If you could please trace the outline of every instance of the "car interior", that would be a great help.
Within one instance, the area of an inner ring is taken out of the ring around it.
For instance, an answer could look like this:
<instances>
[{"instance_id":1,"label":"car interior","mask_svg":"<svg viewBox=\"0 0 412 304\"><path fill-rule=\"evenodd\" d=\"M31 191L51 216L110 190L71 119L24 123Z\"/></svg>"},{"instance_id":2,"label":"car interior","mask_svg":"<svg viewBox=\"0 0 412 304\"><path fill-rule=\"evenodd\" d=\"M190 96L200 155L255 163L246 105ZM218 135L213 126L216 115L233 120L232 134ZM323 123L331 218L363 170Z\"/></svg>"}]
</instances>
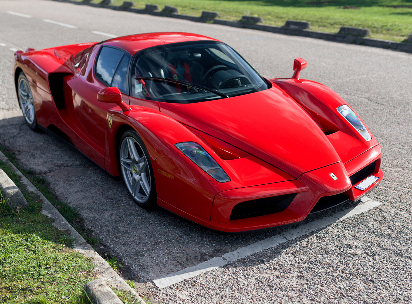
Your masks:
<instances>
[{"instance_id":1,"label":"car interior","mask_svg":"<svg viewBox=\"0 0 412 304\"><path fill-rule=\"evenodd\" d=\"M138 56L133 71L133 80L132 96L140 98L146 98L158 99L162 101L177 102L185 101L191 102L214 98L220 98L220 96L201 88L207 88L211 90L239 95L250 92L260 90L254 78L259 78L260 82L264 81L253 71L257 75L253 75L242 65L248 65L245 61L236 60L230 53L225 54L225 49L218 44L211 44L209 45L197 45L181 47L155 48ZM174 81L173 82L159 81L159 79L166 79ZM158 78L155 82L147 78ZM135 78L146 78L143 80Z\"/></svg>"}]
</instances>

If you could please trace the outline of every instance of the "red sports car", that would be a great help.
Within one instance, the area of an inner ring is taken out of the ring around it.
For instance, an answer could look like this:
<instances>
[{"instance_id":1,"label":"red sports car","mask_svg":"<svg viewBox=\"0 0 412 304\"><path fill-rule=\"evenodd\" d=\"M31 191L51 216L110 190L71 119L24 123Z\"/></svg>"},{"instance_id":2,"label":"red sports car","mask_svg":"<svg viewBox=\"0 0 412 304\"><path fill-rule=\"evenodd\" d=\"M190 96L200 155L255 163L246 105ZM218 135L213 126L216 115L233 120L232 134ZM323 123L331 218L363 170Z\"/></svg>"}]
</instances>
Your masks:
<instances>
[{"instance_id":1,"label":"red sports car","mask_svg":"<svg viewBox=\"0 0 412 304\"><path fill-rule=\"evenodd\" d=\"M381 147L351 107L331 89L319 83L298 78L300 71L307 66L302 58L295 59L293 77L286 79L264 79L233 48L215 39L190 33L149 33L116 38L97 43L85 43L38 50L29 49L15 52L14 79L19 103L26 121L30 128L50 131L67 141L113 176L121 175L131 196L139 206L146 208L158 205L192 221L217 230L235 232L265 228L301 221L311 212L315 212L348 200L354 201L375 187L384 177L380 169L382 154Z\"/></svg>"}]
</instances>

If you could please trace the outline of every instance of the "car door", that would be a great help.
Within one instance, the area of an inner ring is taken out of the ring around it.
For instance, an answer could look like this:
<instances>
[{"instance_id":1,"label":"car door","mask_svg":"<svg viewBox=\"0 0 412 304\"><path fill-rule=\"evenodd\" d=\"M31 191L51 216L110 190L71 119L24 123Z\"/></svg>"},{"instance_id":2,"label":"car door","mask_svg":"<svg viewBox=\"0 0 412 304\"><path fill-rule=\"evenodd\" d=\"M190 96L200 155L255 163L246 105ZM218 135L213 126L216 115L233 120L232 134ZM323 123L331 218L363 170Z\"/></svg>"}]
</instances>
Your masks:
<instances>
[{"instance_id":1,"label":"car door","mask_svg":"<svg viewBox=\"0 0 412 304\"><path fill-rule=\"evenodd\" d=\"M105 133L107 114L108 110L116 106L116 104L104 103L97 100L97 93L102 89L106 87L117 87L122 92L124 101L127 103L129 90L128 77L128 67L131 56L123 50L109 46L102 46L99 50L94 63L91 71L83 76L82 75L69 81L68 84L72 90L74 113L78 127L82 130L90 144L95 147L98 152L105 156Z\"/></svg>"}]
</instances>

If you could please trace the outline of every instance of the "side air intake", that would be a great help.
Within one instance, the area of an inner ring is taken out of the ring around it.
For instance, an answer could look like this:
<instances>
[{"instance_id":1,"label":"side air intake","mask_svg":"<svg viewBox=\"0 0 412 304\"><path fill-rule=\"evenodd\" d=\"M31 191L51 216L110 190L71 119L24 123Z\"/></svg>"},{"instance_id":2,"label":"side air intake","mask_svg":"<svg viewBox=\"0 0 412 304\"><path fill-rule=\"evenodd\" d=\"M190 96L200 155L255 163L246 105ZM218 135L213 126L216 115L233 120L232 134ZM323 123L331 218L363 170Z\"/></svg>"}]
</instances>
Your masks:
<instances>
[{"instance_id":1,"label":"side air intake","mask_svg":"<svg viewBox=\"0 0 412 304\"><path fill-rule=\"evenodd\" d=\"M65 73L50 73L48 79L49 77L49 85L53 99L56 105L57 109L64 109L66 108L65 104L64 91L64 77L71 74Z\"/></svg>"}]
</instances>

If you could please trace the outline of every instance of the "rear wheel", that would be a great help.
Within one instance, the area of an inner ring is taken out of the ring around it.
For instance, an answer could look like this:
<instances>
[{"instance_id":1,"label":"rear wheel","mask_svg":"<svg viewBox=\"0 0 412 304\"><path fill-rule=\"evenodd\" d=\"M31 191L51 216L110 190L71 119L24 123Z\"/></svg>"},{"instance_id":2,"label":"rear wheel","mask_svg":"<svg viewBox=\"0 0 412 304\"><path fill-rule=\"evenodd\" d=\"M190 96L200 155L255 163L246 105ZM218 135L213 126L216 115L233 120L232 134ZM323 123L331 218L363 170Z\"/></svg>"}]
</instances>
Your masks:
<instances>
[{"instance_id":1,"label":"rear wheel","mask_svg":"<svg viewBox=\"0 0 412 304\"><path fill-rule=\"evenodd\" d=\"M24 73L25 72L20 72L18 79L18 92L19 104L27 124L33 131L38 129L37 121L33 99L33 96L31 90L30 85Z\"/></svg>"},{"instance_id":2,"label":"rear wheel","mask_svg":"<svg viewBox=\"0 0 412 304\"><path fill-rule=\"evenodd\" d=\"M119 149L120 163L120 167L124 181L129 192L138 205L144 208L149 208L156 205L156 190L153 171L148 153L141 139L135 131L129 130L124 133L121 139Z\"/></svg>"}]
</instances>

